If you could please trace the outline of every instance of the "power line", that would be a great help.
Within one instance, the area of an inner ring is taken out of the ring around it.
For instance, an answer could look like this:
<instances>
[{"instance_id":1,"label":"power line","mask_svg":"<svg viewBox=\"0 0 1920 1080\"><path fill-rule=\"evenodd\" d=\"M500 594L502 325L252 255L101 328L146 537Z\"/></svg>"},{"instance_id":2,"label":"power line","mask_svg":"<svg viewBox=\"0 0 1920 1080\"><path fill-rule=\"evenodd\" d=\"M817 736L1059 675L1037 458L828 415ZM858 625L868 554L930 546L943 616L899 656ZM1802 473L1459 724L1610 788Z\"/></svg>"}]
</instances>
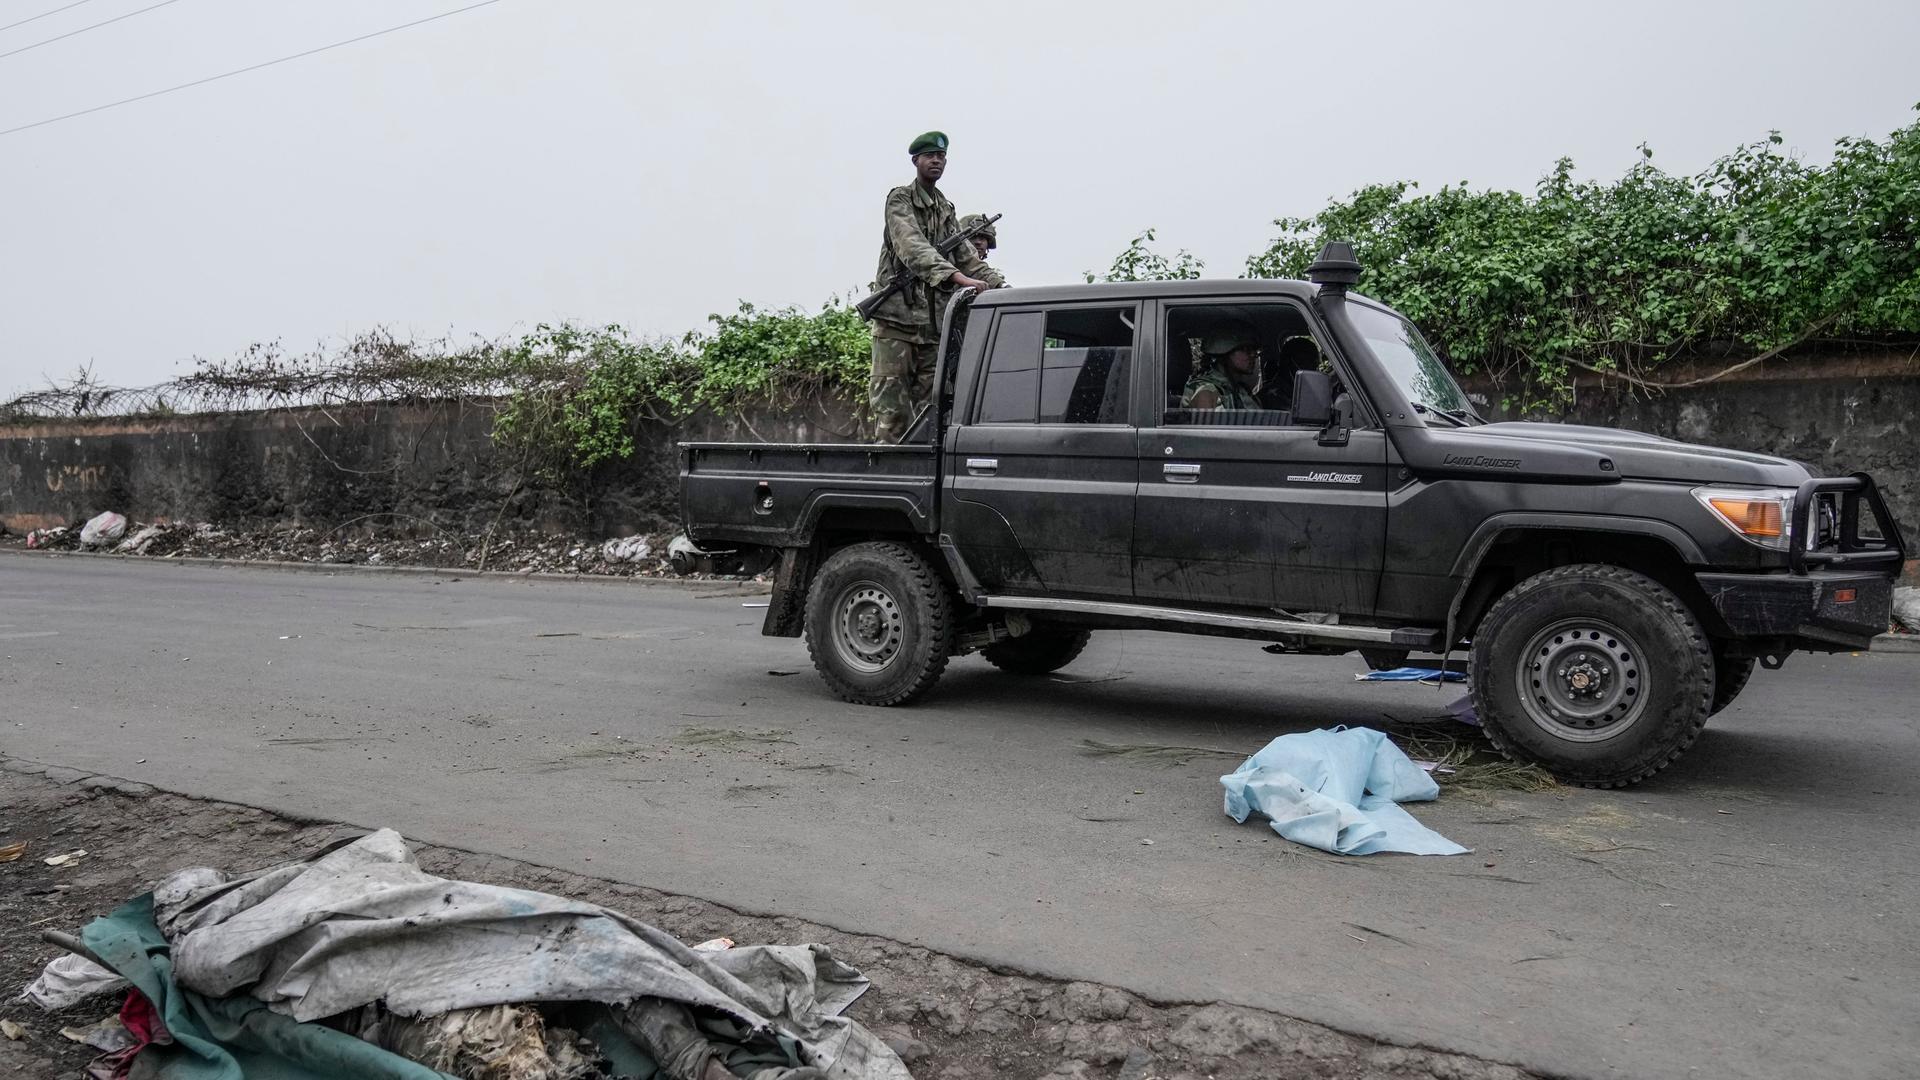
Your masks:
<instances>
[{"instance_id":1,"label":"power line","mask_svg":"<svg viewBox=\"0 0 1920 1080\"><path fill-rule=\"evenodd\" d=\"M4 136L214 82L407 29L494 4L501 0L482 0L460 8L264 62L58 116L2 130L0 136Z\"/></svg>"},{"instance_id":2,"label":"power line","mask_svg":"<svg viewBox=\"0 0 1920 1080\"><path fill-rule=\"evenodd\" d=\"M6 52L0 52L0 59L28 51L130 18L146 12L178 2L178 0L161 0L161 2L65 33Z\"/></svg>"},{"instance_id":3,"label":"power line","mask_svg":"<svg viewBox=\"0 0 1920 1080\"><path fill-rule=\"evenodd\" d=\"M86 3L92 0L74 0L74 2L68 3L61 7L0 27L0 32L21 26Z\"/></svg>"}]
</instances>

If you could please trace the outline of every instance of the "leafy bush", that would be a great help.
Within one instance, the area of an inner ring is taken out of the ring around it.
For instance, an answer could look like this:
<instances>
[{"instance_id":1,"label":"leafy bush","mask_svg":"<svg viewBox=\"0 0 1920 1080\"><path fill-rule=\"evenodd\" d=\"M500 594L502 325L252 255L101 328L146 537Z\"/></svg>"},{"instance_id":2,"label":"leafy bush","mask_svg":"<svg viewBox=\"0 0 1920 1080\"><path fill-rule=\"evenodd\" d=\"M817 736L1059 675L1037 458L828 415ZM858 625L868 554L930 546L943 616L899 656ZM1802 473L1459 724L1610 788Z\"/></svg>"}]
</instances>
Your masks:
<instances>
[{"instance_id":1,"label":"leafy bush","mask_svg":"<svg viewBox=\"0 0 1920 1080\"><path fill-rule=\"evenodd\" d=\"M1879 141L1861 138L1840 139L1831 165L1811 166L1782 152L1778 133L1727 155L1696 176L1674 176L1653 165L1651 152L1613 183L1579 182L1563 158L1529 196L1507 191L1470 191L1464 184L1417 196L1410 182L1369 185L1309 218L1279 218L1280 236L1246 264L1249 277L1300 277L1325 239L1350 240L1365 268L1358 288L1408 314L1463 371L1485 370L1502 383L1529 386L1538 404L1566 399L1571 367L1613 372L1638 381L1674 358L1735 354L1761 357L1817 336L1912 336L1920 332L1920 122Z\"/></svg>"},{"instance_id":2,"label":"leafy bush","mask_svg":"<svg viewBox=\"0 0 1920 1080\"><path fill-rule=\"evenodd\" d=\"M1150 227L1137 236L1117 255L1104 275L1097 275L1091 271L1082 272L1087 283L1165 280L1188 280L1201 278L1205 263L1185 249L1179 249L1172 260L1146 246L1156 239L1156 231Z\"/></svg>"}]
</instances>

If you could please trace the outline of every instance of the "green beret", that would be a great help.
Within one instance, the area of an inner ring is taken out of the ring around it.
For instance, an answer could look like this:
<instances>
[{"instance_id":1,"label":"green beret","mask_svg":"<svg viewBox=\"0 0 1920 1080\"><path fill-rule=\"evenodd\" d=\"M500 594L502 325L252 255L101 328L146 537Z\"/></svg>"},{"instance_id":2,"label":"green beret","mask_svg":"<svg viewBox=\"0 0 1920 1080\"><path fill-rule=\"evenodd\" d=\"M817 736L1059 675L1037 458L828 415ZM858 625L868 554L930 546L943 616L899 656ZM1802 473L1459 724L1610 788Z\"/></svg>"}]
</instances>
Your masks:
<instances>
[{"instance_id":1,"label":"green beret","mask_svg":"<svg viewBox=\"0 0 1920 1080\"><path fill-rule=\"evenodd\" d=\"M908 153L912 156L917 156L924 153L941 152L946 152L948 148L948 138L945 133L938 131L929 131L915 138L910 145Z\"/></svg>"}]
</instances>

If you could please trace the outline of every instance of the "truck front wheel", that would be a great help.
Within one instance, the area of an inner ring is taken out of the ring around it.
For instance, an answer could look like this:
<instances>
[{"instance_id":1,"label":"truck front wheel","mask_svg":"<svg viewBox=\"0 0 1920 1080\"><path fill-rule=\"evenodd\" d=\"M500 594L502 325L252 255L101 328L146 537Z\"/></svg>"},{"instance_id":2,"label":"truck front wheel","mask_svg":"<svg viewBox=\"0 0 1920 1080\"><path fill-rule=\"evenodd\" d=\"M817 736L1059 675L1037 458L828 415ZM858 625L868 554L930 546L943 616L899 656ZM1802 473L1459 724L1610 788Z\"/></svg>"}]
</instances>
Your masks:
<instances>
[{"instance_id":1,"label":"truck front wheel","mask_svg":"<svg viewBox=\"0 0 1920 1080\"><path fill-rule=\"evenodd\" d=\"M1716 679L1711 714L1717 714L1727 707L1749 682L1756 665L1755 658L1733 658L1716 651L1715 656Z\"/></svg>"},{"instance_id":2,"label":"truck front wheel","mask_svg":"<svg viewBox=\"0 0 1920 1080\"><path fill-rule=\"evenodd\" d=\"M1492 606L1474 636L1472 697L1490 740L1508 757L1540 765L1562 780L1593 787L1627 786L1667 767L1699 736L1714 702L1716 660L1699 622L1673 592L1643 574L1607 564L1579 564L1549 570L1522 581Z\"/></svg>"},{"instance_id":3,"label":"truck front wheel","mask_svg":"<svg viewBox=\"0 0 1920 1080\"><path fill-rule=\"evenodd\" d=\"M1083 651L1090 639L1089 631L1057 627L1037 626L1025 635L987 645L980 653L989 663L1006 672L1018 675L1041 675L1050 673L1069 664Z\"/></svg>"},{"instance_id":4,"label":"truck front wheel","mask_svg":"<svg viewBox=\"0 0 1920 1080\"><path fill-rule=\"evenodd\" d=\"M815 575L809 591L805 627L809 652L826 685L843 701L884 707L908 702L926 692L942 675L954 643L953 601L946 584L924 557L902 544L871 541L843 548L828 558Z\"/></svg>"}]
</instances>

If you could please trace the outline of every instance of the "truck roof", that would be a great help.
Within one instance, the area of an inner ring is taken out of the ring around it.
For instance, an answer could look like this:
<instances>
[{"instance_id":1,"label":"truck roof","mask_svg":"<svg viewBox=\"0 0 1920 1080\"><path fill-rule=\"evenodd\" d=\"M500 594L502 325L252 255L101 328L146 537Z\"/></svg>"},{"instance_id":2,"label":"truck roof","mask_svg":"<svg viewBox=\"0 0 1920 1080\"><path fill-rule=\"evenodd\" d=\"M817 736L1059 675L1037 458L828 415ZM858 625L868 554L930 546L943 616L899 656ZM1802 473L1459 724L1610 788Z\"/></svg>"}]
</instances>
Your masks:
<instances>
[{"instance_id":1,"label":"truck roof","mask_svg":"<svg viewBox=\"0 0 1920 1080\"><path fill-rule=\"evenodd\" d=\"M1244 279L1208 278L1192 280L1163 280L1021 287L990 290L976 298L975 305L1049 304L1080 301L1131 300L1152 297L1206 296L1288 296L1304 300L1312 299L1317 287L1305 281L1285 279Z\"/></svg>"}]
</instances>

